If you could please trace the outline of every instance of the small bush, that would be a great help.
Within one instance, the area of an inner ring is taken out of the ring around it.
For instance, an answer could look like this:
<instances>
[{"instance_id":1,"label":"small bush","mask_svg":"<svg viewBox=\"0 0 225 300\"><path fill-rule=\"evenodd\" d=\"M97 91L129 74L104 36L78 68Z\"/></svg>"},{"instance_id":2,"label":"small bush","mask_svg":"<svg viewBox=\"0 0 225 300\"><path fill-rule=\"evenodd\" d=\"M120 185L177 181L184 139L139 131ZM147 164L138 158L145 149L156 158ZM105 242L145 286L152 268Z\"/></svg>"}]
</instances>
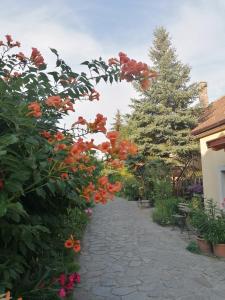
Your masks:
<instances>
[{"instance_id":1,"label":"small bush","mask_svg":"<svg viewBox=\"0 0 225 300\"><path fill-rule=\"evenodd\" d=\"M198 254L202 253L201 252L196 242L197 241L190 241L190 242L186 248L186 249L192 253Z\"/></svg>"},{"instance_id":2,"label":"small bush","mask_svg":"<svg viewBox=\"0 0 225 300\"><path fill-rule=\"evenodd\" d=\"M128 177L124 183L123 192L124 197L128 199L129 201L138 200L138 199L140 196L140 185L138 181L137 181L135 177L130 177L129 179Z\"/></svg>"},{"instance_id":3,"label":"small bush","mask_svg":"<svg viewBox=\"0 0 225 300\"><path fill-rule=\"evenodd\" d=\"M153 221L163 226L168 225L174 224L174 219L173 215L177 213L178 213L178 205L181 201L181 199L179 198L174 197L170 196L172 197L166 198L158 199L155 204L155 209L154 209L152 217L153 217Z\"/></svg>"}]
</instances>

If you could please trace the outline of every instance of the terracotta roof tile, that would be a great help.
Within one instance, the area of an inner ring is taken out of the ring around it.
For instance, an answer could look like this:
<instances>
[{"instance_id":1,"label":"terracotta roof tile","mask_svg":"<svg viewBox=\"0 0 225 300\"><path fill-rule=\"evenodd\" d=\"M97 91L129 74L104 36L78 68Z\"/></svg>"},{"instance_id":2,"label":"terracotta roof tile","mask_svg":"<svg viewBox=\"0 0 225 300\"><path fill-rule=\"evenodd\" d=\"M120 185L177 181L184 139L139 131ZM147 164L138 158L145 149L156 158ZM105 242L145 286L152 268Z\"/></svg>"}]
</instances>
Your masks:
<instances>
[{"instance_id":1,"label":"terracotta roof tile","mask_svg":"<svg viewBox=\"0 0 225 300\"><path fill-rule=\"evenodd\" d=\"M211 103L205 110L205 111L202 116L199 120L199 123L197 127L192 130L192 135L197 135L209 130L217 127L221 125L225 124L225 95L217 100Z\"/></svg>"}]
</instances>

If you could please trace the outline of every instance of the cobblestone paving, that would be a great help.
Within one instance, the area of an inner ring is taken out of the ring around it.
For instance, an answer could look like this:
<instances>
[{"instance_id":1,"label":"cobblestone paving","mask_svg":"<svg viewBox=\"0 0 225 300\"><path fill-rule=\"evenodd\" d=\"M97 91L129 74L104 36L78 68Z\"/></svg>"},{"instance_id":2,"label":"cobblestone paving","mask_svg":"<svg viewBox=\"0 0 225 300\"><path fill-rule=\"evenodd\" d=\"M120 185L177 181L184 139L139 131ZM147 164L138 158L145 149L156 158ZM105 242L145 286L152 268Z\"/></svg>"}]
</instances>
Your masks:
<instances>
[{"instance_id":1,"label":"cobblestone paving","mask_svg":"<svg viewBox=\"0 0 225 300\"><path fill-rule=\"evenodd\" d=\"M84 238L82 248L82 253L80 257L81 268L80 272L82 282L75 292L74 299L79 300L159 300L225 300L225 262L214 258L190 253L185 248L187 244L181 237L179 231L161 227L151 221L149 209L139 209L135 202L131 202L121 199L117 199L104 206L99 205L95 211Z\"/></svg>"}]
</instances>

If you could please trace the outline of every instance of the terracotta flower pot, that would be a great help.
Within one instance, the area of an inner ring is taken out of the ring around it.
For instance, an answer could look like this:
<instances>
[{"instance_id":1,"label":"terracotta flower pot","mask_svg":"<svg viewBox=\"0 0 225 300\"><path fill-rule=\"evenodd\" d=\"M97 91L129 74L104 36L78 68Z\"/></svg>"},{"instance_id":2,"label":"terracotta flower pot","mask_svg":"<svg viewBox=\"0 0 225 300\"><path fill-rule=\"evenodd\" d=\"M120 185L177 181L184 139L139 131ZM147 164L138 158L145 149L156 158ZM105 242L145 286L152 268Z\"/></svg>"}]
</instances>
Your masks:
<instances>
[{"instance_id":1,"label":"terracotta flower pot","mask_svg":"<svg viewBox=\"0 0 225 300\"><path fill-rule=\"evenodd\" d=\"M201 237L197 237L197 242L198 246L201 251L202 252L208 254L212 254L212 247L211 243L210 243L202 238Z\"/></svg>"},{"instance_id":2,"label":"terracotta flower pot","mask_svg":"<svg viewBox=\"0 0 225 300\"><path fill-rule=\"evenodd\" d=\"M215 244L214 246L213 244L213 249L214 253L216 256L225 258L225 244Z\"/></svg>"}]
</instances>

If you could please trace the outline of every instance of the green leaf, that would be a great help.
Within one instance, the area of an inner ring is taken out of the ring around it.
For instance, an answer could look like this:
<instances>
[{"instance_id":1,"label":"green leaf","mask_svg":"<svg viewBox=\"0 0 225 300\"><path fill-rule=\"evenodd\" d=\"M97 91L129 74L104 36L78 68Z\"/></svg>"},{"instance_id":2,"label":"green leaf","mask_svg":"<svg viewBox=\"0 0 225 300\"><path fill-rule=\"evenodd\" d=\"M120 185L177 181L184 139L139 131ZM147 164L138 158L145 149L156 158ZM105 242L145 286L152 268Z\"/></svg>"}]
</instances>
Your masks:
<instances>
[{"instance_id":1,"label":"green leaf","mask_svg":"<svg viewBox=\"0 0 225 300\"><path fill-rule=\"evenodd\" d=\"M51 52L53 53L58 57L59 56L57 50L53 48L50 48Z\"/></svg>"},{"instance_id":2,"label":"green leaf","mask_svg":"<svg viewBox=\"0 0 225 300\"><path fill-rule=\"evenodd\" d=\"M48 74L53 76L53 77L56 83L59 79L59 74L56 72L49 72Z\"/></svg>"},{"instance_id":3,"label":"green leaf","mask_svg":"<svg viewBox=\"0 0 225 300\"><path fill-rule=\"evenodd\" d=\"M113 81L113 76L111 75L110 74L109 79L109 80L112 85Z\"/></svg>"},{"instance_id":4,"label":"green leaf","mask_svg":"<svg viewBox=\"0 0 225 300\"><path fill-rule=\"evenodd\" d=\"M3 155L7 154L7 151L3 150L0 150L0 156L5 156Z\"/></svg>"},{"instance_id":5,"label":"green leaf","mask_svg":"<svg viewBox=\"0 0 225 300\"><path fill-rule=\"evenodd\" d=\"M106 83L108 79L108 76L107 75L103 75L102 78L103 78Z\"/></svg>"},{"instance_id":6,"label":"green leaf","mask_svg":"<svg viewBox=\"0 0 225 300\"><path fill-rule=\"evenodd\" d=\"M0 136L0 145L4 146L5 147L9 145L17 143L19 139L18 139L17 135L13 134L7 134L9 135Z\"/></svg>"},{"instance_id":7,"label":"green leaf","mask_svg":"<svg viewBox=\"0 0 225 300\"><path fill-rule=\"evenodd\" d=\"M47 65L45 64L43 64L39 66L39 70L45 70L47 67Z\"/></svg>"},{"instance_id":8,"label":"green leaf","mask_svg":"<svg viewBox=\"0 0 225 300\"><path fill-rule=\"evenodd\" d=\"M44 199L46 198L46 193L43 188L36 188L36 190L35 190L38 195Z\"/></svg>"},{"instance_id":9,"label":"green leaf","mask_svg":"<svg viewBox=\"0 0 225 300\"><path fill-rule=\"evenodd\" d=\"M0 217L3 217L7 212L7 202L5 202L1 200L0 205Z\"/></svg>"},{"instance_id":10,"label":"green leaf","mask_svg":"<svg viewBox=\"0 0 225 300\"><path fill-rule=\"evenodd\" d=\"M89 65L89 61L85 61L80 64L82 65Z\"/></svg>"},{"instance_id":11,"label":"green leaf","mask_svg":"<svg viewBox=\"0 0 225 300\"><path fill-rule=\"evenodd\" d=\"M54 195L56 190L55 189L55 184L51 182L49 182L48 181L47 186L53 195Z\"/></svg>"},{"instance_id":12,"label":"green leaf","mask_svg":"<svg viewBox=\"0 0 225 300\"><path fill-rule=\"evenodd\" d=\"M96 84L98 84L100 82L101 78L100 76L96 78Z\"/></svg>"}]
</instances>

